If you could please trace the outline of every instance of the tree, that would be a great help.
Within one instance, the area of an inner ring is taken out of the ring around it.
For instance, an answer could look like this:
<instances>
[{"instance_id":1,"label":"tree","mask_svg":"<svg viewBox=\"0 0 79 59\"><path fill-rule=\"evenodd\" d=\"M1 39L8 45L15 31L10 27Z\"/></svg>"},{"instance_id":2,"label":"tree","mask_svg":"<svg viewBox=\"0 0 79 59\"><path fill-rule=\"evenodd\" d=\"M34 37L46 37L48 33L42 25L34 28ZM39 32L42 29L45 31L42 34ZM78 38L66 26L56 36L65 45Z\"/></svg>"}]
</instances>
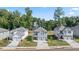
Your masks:
<instances>
[{"instance_id":1,"label":"tree","mask_svg":"<svg viewBox=\"0 0 79 59\"><path fill-rule=\"evenodd\" d=\"M27 24L26 15L25 14L21 16L20 19L20 26L27 28L28 22Z\"/></svg>"},{"instance_id":2,"label":"tree","mask_svg":"<svg viewBox=\"0 0 79 59\"><path fill-rule=\"evenodd\" d=\"M0 27L8 29L8 22L9 12L5 9L0 9Z\"/></svg>"},{"instance_id":3,"label":"tree","mask_svg":"<svg viewBox=\"0 0 79 59\"><path fill-rule=\"evenodd\" d=\"M33 22L32 14L32 10L28 7L26 8L25 9L25 14L26 12L25 16L26 14L26 18L27 26L26 24L27 28L30 28L28 29L32 30L32 20Z\"/></svg>"},{"instance_id":4,"label":"tree","mask_svg":"<svg viewBox=\"0 0 79 59\"><path fill-rule=\"evenodd\" d=\"M78 25L78 20L79 18L75 16L70 16L72 17L64 17L65 22L67 27L70 27Z\"/></svg>"},{"instance_id":5,"label":"tree","mask_svg":"<svg viewBox=\"0 0 79 59\"><path fill-rule=\"evenodd\" d=\"M9 27L8 25L9 29L9 30L14 29L18 27L20 27L20 13L16 10L17 11L10 12L9 15L8 19L9 23Z\"/></svg>"},{"instance_id":6,"label":"tree","mask_svg":"<svg viewBox=\"0 0 79 59\"><path fill-rule=\"evenodd\" d=\"M58 7L55 9L54 16L55 21L58 21L58 25L61 25L61 21L60 20L62 19L60 19L63 14L64 16L64 12L62 8L60 7Z\"/></svg>"},{"instance_id":7,"label":"tree","mask_svg":"<svg viewBox=\"0 0 79 59\"><path fill-rule=\"evenodd\" d=\"M20 15L20 12L17 10L16 10L12 12L5 9L0 9L0 27L3 28L12 30L13 29L17 28L21 26L30 29L28 30L32 30L34 22L36 22L38 26L36 27L40 27L40 26L46 29L47 30L53 30L57 25L57 24L61 25L62 24L68 27L72 27L78 25L79 25L79 16L63 17L60 16L64 15L64 12L62 8L61 7L57 7L55 10L54 15L54 19L56 20L50 20L46 21L46 19L43 19L35 17L32 16L32 10L31 9L27 7L26 9L25 7L25 14Z\"/></svg>"},{"instance_id":8,"label":"tree","mask_svg":"<svg viewBox=\"0 0 79 59\"><path fill-rule=\"evenodd\" d=\"M17 10L13 12L13 18L14 16L13 23L13 27L15 28L20 27L20 12L19 14L18 10Z\"/></svg>"}]
</instances>

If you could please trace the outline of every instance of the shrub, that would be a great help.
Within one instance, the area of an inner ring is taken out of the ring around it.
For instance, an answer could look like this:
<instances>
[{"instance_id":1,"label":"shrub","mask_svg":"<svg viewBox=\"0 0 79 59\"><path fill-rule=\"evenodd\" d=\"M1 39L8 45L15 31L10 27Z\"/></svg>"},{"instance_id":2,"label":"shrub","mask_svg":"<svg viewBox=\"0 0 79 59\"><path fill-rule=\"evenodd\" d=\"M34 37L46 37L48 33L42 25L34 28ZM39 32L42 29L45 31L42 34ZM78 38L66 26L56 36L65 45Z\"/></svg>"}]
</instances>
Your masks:
<instances>
[{"instance_id":1,"label":"shrub","mask_svg":"<svg viewBox=\"0 0 79 59\"><path fill-rule=\"evenodd\" d=\"M32 36L28 36L27 39L27 41L32 41Z\"/></svg>"},{"instance_id":2,"label":"shrub","mask_svg":"<svg viewBox=\"0 0 79 59\"><path fill-rule=\"evenodd\" d=\"M48 39L55 40L57 39L55 35L48 35Z\"/></svg>"}]
</instances>

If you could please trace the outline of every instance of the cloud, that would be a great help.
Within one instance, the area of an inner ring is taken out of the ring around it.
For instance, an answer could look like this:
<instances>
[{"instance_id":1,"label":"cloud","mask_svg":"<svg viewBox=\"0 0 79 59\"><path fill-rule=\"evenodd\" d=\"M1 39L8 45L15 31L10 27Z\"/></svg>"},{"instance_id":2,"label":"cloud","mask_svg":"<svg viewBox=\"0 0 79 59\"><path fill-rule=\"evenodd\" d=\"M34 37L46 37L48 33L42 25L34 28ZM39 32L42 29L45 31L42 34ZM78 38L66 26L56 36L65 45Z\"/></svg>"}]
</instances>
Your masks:
<instances>
[{"instance_id":1,"label":"cloud","mask_svg":"<svg viewBox=\"0 0 79 59\"><path fill-rule=\"evenodd\" d=\"M74 15L76 13L72 11L68 13L70 14L68 15Z\"/></svg>"},{"instance_id":2,"label":"cloud","mask_svg":"<svg viewBox=\"0 0 79 59\"><path fill-rule=\"evenodd\" d=\"M79 10L79 8L73 8L70 10L77 11Z\"/></svg>"},{"instance_id":3,"label":"cloud","mask_svg":"<svg viewBox=\"0 0 79 59\"><path fill-rule=\"evenodd\" d=\"M71 8L67 14L66 16L70 17L71 16L76 16L76 13L79 9L79 8Z\"/></svg>"},{"instance_id":4,"label":"cloud","mask_svg":"<svg viewBox=\"0 0 79 59\"><path fill-rule=\"evenodd\" d=\"M71 11L64 16L68 16L67 17L75 16L75 12Z\"/></svg>"}]
</instances>

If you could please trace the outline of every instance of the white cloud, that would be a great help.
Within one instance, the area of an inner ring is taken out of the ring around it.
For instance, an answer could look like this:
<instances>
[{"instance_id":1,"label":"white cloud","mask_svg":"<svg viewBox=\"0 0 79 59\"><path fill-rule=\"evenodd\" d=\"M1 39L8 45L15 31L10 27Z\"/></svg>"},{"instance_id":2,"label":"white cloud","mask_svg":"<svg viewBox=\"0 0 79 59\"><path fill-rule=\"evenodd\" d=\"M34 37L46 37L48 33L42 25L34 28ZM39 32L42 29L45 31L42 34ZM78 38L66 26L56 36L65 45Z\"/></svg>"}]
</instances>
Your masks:
<instances>
[{"instance_id":1,"label":"white cloud","mask_svg":"<svg viewBox=\"0 0 79 59\"><path fill-rule=\"evenodd\" d=\"M76 15L75 11L76 13L79 9L79 8L78 8L74 7L76 8L71 8L70 11L65 15L69 17L72 16L76 16Z\"/></svg>"},{"instance_id":2,"label":"white cloud","mask_svg":"<svg viewBox=\"0 0 79 59\"><path fill-rule=\"evenodd\" d=\"M67 17L75 16L75 12L71 11L64 16L68 16Z\"/></svg>"},{"instance_id":3,"label":"white cloud","mask_svg":"<svg viewBox=\"0 0 79 59\"><path fill-rule=\"evenodd\" d=\"M75 11L79 10L79 8L72 8L73 11Z\"/></svg>"},{"instance_id":4,"label":"white cloud","mask_svg":"<svg viewBox=\"0 0 79 59\"><path fill-rule=\"evenodd\" d=\"M68 13L70 14L68 15L74 15L76 13L72 11Z\"/></svg>"}]
</instances>

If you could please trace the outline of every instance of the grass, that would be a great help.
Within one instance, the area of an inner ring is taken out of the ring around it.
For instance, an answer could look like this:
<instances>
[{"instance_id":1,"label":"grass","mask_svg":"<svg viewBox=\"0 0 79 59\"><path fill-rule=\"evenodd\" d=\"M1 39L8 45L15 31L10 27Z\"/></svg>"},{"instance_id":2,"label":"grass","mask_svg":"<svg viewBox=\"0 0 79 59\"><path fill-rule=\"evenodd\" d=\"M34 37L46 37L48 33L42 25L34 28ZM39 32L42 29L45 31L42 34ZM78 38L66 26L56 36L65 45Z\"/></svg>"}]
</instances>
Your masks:
<instances>
[{"instance_id":1,"label":"grass","mask_svg":"<svg viewBox=\"0 0 79 59\"><path fill-rule=\"evenodd\" d=\"M48 40L48 45L51 46L68 46L69 44L64 41L60 40ZM26 39L22 41L19 45L19 47L36 47L37 45L37 43L32 41L27 41Z\"/></svg>"},{"instance_id":2,"label":"grass","mask_svg":"<svg viewBox=\"0 0 79 59\"><path fill-rule=\"evenodd\" d=\"M69 44L64 41L60 40L58 40L55 36L49 35L48 36L48 45L51 46L68 46ZM37 46L37 42L33 42L32 36L28 36L28 37L21 42L20 41L19 47L36 47Z\"/></svg>"},{"instance_id":3,"label":"grass","mask_svg":"<svg viewBox=\"0 0 79 59\"><path fill-rule=\"evenodd\" d=\"M35 47L37 45L36 42L31 41L27 41L27 39L24 39L24 40L20 42L19 47Z\"/></svg>"},{"instance_id":4,"label":"grass","mask_svg":"<svg viewBox=\"0 0 79 59\"><path fill-rule=\"evenodd\" d=\"M75 38L74 40L79 43L79 38Z\"/></svg>"},{"instance_id":5,"label":"grass","mask_svg":"<svg viewBox=\"0 0 79 59\"><path fill-rule=\"evenodd\" d=\"M4 47L8 45L9 44L9 40L3 39L4 40L0 40L0 47Z\"/></svg>"},{"instance_id":6,"label":"grass","mask_svg":"<svg viewBox=\"0 0 79 59\"><path fill-rule=\"evenodd\" d=\"M49 38L48 43L48 45L51 46L68 46L69 44L64 41L60 40L50 40Z\"/></svg>"}]
</instances>

